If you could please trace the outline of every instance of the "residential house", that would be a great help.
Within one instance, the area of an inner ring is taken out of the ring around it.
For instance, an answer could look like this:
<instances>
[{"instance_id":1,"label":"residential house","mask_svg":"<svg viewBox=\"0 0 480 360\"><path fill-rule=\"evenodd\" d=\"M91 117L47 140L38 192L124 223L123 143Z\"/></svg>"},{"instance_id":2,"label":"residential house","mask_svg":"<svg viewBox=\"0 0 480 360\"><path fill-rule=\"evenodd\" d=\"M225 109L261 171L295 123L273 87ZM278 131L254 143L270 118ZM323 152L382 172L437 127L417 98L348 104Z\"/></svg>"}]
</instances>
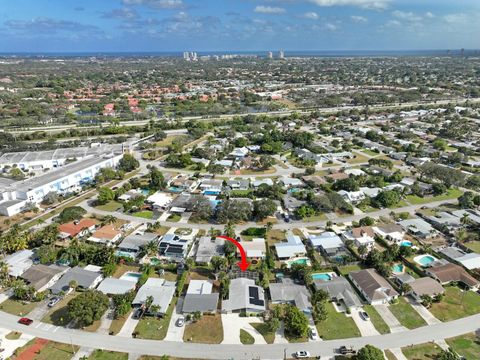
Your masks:
<instances>
[{"instance_id":1,"label":"residential house","mask_svg":"<svg viewBox=\"0 0 480 360\"><path fill-rule=\"evenodd\" d=\"M8 272L10 276L15 277L19 277L33 265L34 251L26 249L25 250L21 250L7 256L2 260L8 267Z\"/></svg>"},{"instance_id":2,"label":"residential house","mask_svg":"<svg viewBox=\"0 0 480 360\"><path fill-rule=\"evenodd\" d=\"M42 292L50 287L56 283L60 278L68 269L68 267L62 267L55 265L48 265L39 264L37 265L33 265L20 276L28 285L33 287L37 292Z\"/></svg>"},{"instance_id":3,"label":"residential house","mask_svg":"<svg viewBox=\"0 0 480 360\"><path fill-rule=\"evenodd\" d=\"M148 278L144 285L141 286L136 295L131 305L136 308L145 306L146 302L150 296L153 300L150 306L155 306L159 309L154 313L152 313L152 308L146 309L145 310L152 315L159 316L165 315L176 291L176 286L175 282L171 282L161 278Z\"/></svg>"},{"instance_id":4,"label":"residential house","mask_svg":"<svg viewBox=\"0 0 480 360\"><path fill-rule=\"evenodd\" d=\"M218 293L212 293L213 286L213 282L209 280L190 280L190 281L183 303L182 310L183 313L192 313L196 312L205 313L215 313L217 310L219 295Z\"/></svg>"},{"instance_id":5,"label":"residential house","mask_svg":"<svg viewBox=\"0 0 480 360\"><path fill-rule=\"evenodd\" d=\"M180 174L171 180L170 181L168 185L171 190L175 192L184 192L182 191L190 192L194 191L198 185L198 181L194 179L191 179L189 176Z\"/></svg>"},{"instance_id":6,"label":"residential house","mask_svg":"<svg viewBox=\"0 0 480 360\"><path fill-rule=\"evenodd\" d=\"M409 283L411 289L408 293L408 295L412 296L417 302L421 302L423 296L428 296L433 298L435 296L439 294L444 294L445 290L441 284L433 279L429 277L419 278L414 280L414 281Z\"/></svg>"},{"instance_id":7,"label":"residential house","mask_svg":"<svg viewBox=\"0 0 480 360\"><path fill-rule=\"evenodd\" d=\"M262 259L265 257L266 253L266 248L265 239L261 238L254 238L250 241L241 241L241 245L242 245L246 253L247 258L252 259ZM237 249L237 254L239 254L239 249Z\"/></svg>"},{"instance_id":8,"label":"residential house","mask_svg":"<svg viewBox=\"0 0 480 360\"><path fill-rule=\"evenodd\" d=\"M379 275L375 269L366 269L350 273L349 276L355 286L365 298L369 304L375 305L382 304L386 304L397 298L399 294L383 277Z\"/></svg>"},{"instance_id":9,"label":"residential house","mask_svg":"<svg viewBox=\"0 0 480 360\"><path fill-rule=\"evenodd\" d=\"M257 188L263 185L273 186L274 184L273 180L270 178L257 178L251 182L252 187Z\"/></svg>"},{"instance_id":10,"label":"residential house","mask_svg":"<svg viewBox=\"0 0 480 360\"><path fill-rule=\"evenodd\" d=\"M103 278L102 274L98 272L87 270L78 266L68 269L58 281L54 285L50 287L51 292L56 295L62 293L67 294L71 291L70 284L73 280L76 282L79 289L86 290L95 288L102 280Z\"/></svg>"},{"instance_id":11,"label":"residential house","mask_svg":"<svg viewBox=\"0 0 480 360\"><path fill-rule=\"evenodd\" d=\"M256 285L254 280L243 278L237 278L230 281L229 296L228 300L223 300L222 305L222 311L227 313L244 311L247 313L263 313L266 309L265 295L263 288Z\"/></svg>"},{"instance_id":12,"label":"residential house","mask_svg":"<svg viewBox=\"0 0 480 360\"><path fill-rule=\"evenodd\" d=\"M426 220L431 223L434 227L438 228L442 228L446 226L449 230L453 230L457 229L462 226L461 219L449 213L442 211L441 212L437 212L435 215L426 217Z\"/></svg>"},{"instance_id":13,"label":"residential house","mask_svg":"<svg viewBox=\"0 0 480 360\"><path fill-rule=\"evenodd\" d=\"M136 259L142 248L146 246L150 242L158 240L158 235L154 233L148 233L136 232L126 236L118 246L116 252L117 256L128 257Z\"/></svg>"},{"instance_id":14,"label":"residential house","mask_svg":"<svg viewBox=\"0 0 480 360\"><path fill-rule=\"evenodd\" d=\"M337 303L344 305L346 309L352 310L360 308L362 304L355 291L351 285L345 277L341 276L336 276L331 278L331 280L326 281L317 279L312 281L316 290L321 290L326 291L329 295L331 299Z\"/></svg>"},{"instance_id":15,"label":"residential house","mask_svg":"<svg viewBox=\"0 0 480 360\"><path fill-rule=\"evenodd\" d=\"M199 237L197 249L195 257L195 262L199 264L209 264L211 260L214 256L225 256L224 249L224 243L225 243L224 239L216 237L212 238L207 236Z\"/></svg>"},{"instance_id":16,"label":"residential house","mask_svg":"<svg viewBox=\"0 0 480 360\"><path fill-rule=\"evenodd\" d=\"M117 230L114 225L108 224L110 225L105 225L94 231L91 236L86 240L88 241L98 243L107 244L105 245L111 246L118 242L122 236L122 232Z\"/></svg>"},{"instance_id":17,"label":"residential house","mask_svg":"<svg viewBox=\"0 0 480 360\"><path fill-rule=\"evenodd\" d=\"M375 241L374 236L374 231L372 227L368 226L364 226L362 227L357 227L343 233L344 240L350 240L354 242L356 246L360 247L361 246L365 246L370 249L374 246Z\"/></svg>"},{"instance_id":18,"label":"residential house","mask_svg":"<svg viewBox=\"0 0 480 360\"><path fill-rule=\"evenodd\" d=\"M365 195L364 192L360 191L349 191L341 190L337 192L345 201L351 204L356 204L360 202L365 199Z\"/></svg>"},{"instance_id":19,"label":"residential house","mask_svg":"<svg viewBox=\"0 0 480 360\"><path fill-rule=\"evenodd\" d=\"M165 210L170 206L174 198L170 193L168 193L159 191L149 196L146 200L146 202L152 205L154 209Z\"/></svg>"},{"instance_id":20,"label":"residential house","mask_svg":"<svg viewBox=\"0 0 480 360\"><path fill-rule=\"evenodd\" d=\"M279 183L288 188L291 188L304 187L305 185L301 179L295 178L286 177L282 177L278 179L278 183Z\"/></svg>"},{"instance_id":21,"label":"residential house","mask_svg":"<svg viewBox=\"0 0 480 360\"><path fill-rule=\"evenodd\" d=\"M235 179L231 180L228 180L226 183L227 187L228 187L232 190L237 190L244 191L248 190L250 185L250 181L247 179Z\"/></svg>"},{"instance_id":22,"label":"residential house","mask_svg":"<svg viewBox=\"0 0 480 360\"><path fill-rule=\"evenodd\" d=\"M175 261L182 261L186 256L190 246L191 240L177 235L176 234L166 233L162 238L159 243L159 253L163 256Z\"/></svg>"},{"instance_id":23,"label":"residential house","mask_svg":"<svg viewBox=\"0 0 480 360\"><path fill-rule=\"evenodd\" d=\"M71 239L75 237L82 237L93 231L97 225L97 221L93 219L89 219L85 218L80 220L75 221L59 225L58 229L59 231L59 237L63 239Z\"/></svg>"},{"instance_id":24,"label":"residential house","mask_svg":"<svg viewBox=\"0 0 480 360\"><path fill-rule=\"evenodd\" d=\"M384 239L390 242L398 244L402 242L405 236L405 232L401 225L395 224L380 224L373 227L374 233Z\"/></svg>"},{"instance_id":25,"label":"residential house","mask_svg":"<svg viewBox=\"0 0 480 360\"><path fill-rule=\"evenodd\" d=\"M125 294L129 292L134 290L136 286L136 282L130 280L120 279L110 277L106 277L99 285L97 290L107 295L118 295Z\"/></svg>"},{"instance_id":26,"label":"residential house","mask_svg":"<svg viewBox=\"0 0 480 360\"><path fill-rule=\"evenodd\" d=\"M275 243L275 247L278 259L285 260L300 256L304 256L307 252L305 247L300 237L293 234L290 229L286 234L287 242Z\"/></svg>"},{"instance_id":27,"label":"residential house","mask_svg":"<svg viewBox=\"0 0 480 360\"><path fill-rule=\"evenodd\" d=\"M423 220L419 218L415 218L413 219L409 219L401 221L398 224L406 231L415 236L426 239L430 238L436 234L435 230L430 224Z\"/></svg>"},{"instance_id":28,"label":"residential house","mask_svg":"<svg viewBox=\"0 0 480 360\"><path fill-rule=\"evenodd\" d=\"M426 274L436 280L443 285L446 285L452 282L460 282L472 289L478 289L480 285L480 281L473 277L459 265L449 263L442 265L436 266L425 269Z\"/></svg>"},{"instance_id":29,"label":"residential house","mask_svg":"<svg viewBox=\"0 0 480 360\"><path fill-rule=\"evenodd\" d=\"M345 245L339 236L332 232L325 232L319 235L309 235L308 239L311 245L316 249L321 251L328 256L332 256L336 255L345 251Z\"/></svg>"},{"instance_id":30,"label":"residential house","mask_svg":"<svg viewBox=\"0 0 480 360\"><path fill-rule=\"evenodd\" d=\"M283 203L285 210L291 213L292 213L298 208L306 204L306 201L302 200L300 200L296 198L290 194L287 193L287 194L283 196Z\"/></svg>"},{"instance_id":31,"label":"residential house","mask_svg":"<svg viewBox=\"0 0 480 360\"><path fill-rule=\"evenodd\" d=\"M312 305L310 301L310 293L306 286L304 285L295 284L292 279L288 278L284 278L281 283L270 283L269 285L270 293L272 304L290 304L294 305L304 313L312 313Z\"/></svg>"}]
</instances>

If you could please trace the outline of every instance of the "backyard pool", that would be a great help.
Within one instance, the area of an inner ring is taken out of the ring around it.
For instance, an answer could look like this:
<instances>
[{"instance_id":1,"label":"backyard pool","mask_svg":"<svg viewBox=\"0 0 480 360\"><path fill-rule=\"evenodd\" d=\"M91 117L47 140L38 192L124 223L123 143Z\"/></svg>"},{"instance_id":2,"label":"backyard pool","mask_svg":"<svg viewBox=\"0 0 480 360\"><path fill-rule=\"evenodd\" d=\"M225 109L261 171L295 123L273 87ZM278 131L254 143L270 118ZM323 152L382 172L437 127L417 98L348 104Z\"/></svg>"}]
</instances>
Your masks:
<instances>
[{"instance_id":1,"label":"backyard pool","mask_svg":"<svg viewBox=\"0 0 480 360\"><path fill-rule=\"evenodd\" d=\"M311 275L312 279L314 280L331 281L336 275L335 273L331 272L327 273L315 273Z\"/></svg>"},{"instance_id":2,"label":"backyard pool","mask_svg":"<svg viewBox=\"0 0 480 360\"><path fill-rule=\"evenodd\" d=\"M172 192L176 193L180 193L183 192L183 189L176 187L172 187L174 186L167 188Z\"/></svg>"},{"instance_id":3,"label":"backyard pool","mask_svg":"<svg viewBox=\"0 0 480 360\"><path fill-rule=\"evenodd\" d=\"M116 253L115 251L116 256L123 257L133 258L133 259L135 258L135 254L129 252L117 250Z\"/></svg>"},{"instance_id":4,"label":"backyard pool","mask_svg":"<svg viewBox=\"0 0 480 360\"><path fill-rule=\"evenodd\" d=\"M394 264L392 267L392 272L395 274L403 274L405 272L405 268L403 264L397 263L399 264Z\"/></svg>"},{"instance_id":5,"label":"backyard pool","mask_svg":"<svg viewBox=\"0 0 480 360\"><path fill-rule=\"evenodd\" d=\"M140 278L142 275L141 273L133 272L125 272L120 278L120 280L126 280L131 281L137 283Z\"/></svg>"},{"instance_id":6,"label":"backyard pool","mask_svg":"<svg viewBox=\"0 0 480 360\"><path fill-rule=\"evenodd\" d=\"M150 264L154 265L155 266L160 264L161 262L161 260L157 259L159 258L153 257L151 258L150 259Z\"/></svg>"},{"instance_id":7,"label":"backyard pool","mask_svg":"<svg viewBox=\"0 0 480 360\"><path fill-rule=\"evenodd\" d=\"M146 197L150 196L149 195L149 190L147 189L142 189L141 192L142 195Z\"/></svg>"},{"instance_id":8,"label":"backyard pool","mask_svg":"<svg viewBox=\"0 0 480 360\"><path fill-rule=\"evenodd\" d=\"M306 257L302 257L300 258L293 259L286 261L286 263L288 268L289 268L293 265L291 264L299 264L304 265L311 266L311 264L310 259L309 259Z\"/></svg>"},{"instance_id":9,"label":"backyard pool","mask_svg":"<svg viewBox=\"0 0 480 360\"><path fill-rule=\"evenodd\" d=\"M420 265L424 267L428 267L434 262L438 260L434 257L430 255L419 255L414 258L414 261Z\"/></svg>"},{"instance_id":10,"label":"backyard pool","mask_svg":"<svg viewBox=\"0 0 480 360\"><path fill-rule=\"evenodd\" d=\"M218 195L222 192L219 190L205 190L203 193L203 195L210 196Z\"/></svg>"},{"instance_id":11,"label":"backyard pool","mask_svg":"<svg viewBox=\"0 0 480 360\"><path fill-rule=\"evenodd\" d=\"M401 242L400 245L400 246L407 247L411 247L413 245L411 241L405 240Z\"/></svg>"}]
</instances>

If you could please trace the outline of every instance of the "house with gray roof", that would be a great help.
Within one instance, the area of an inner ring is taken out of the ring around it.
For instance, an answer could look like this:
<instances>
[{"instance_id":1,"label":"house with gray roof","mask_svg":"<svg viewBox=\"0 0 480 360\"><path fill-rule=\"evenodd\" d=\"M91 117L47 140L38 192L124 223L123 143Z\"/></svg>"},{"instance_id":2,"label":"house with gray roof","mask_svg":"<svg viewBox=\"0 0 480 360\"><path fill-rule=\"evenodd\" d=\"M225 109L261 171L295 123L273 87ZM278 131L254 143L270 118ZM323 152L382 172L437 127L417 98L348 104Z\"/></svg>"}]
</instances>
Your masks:
<instances>
[{"instance_id":1,"label":"house with gray roof","mask_svg":"<svg viewBox=\"0 0 480 360\"><path fill-rule=\"evenodd\" d=\"M431 237L435 235L436 233L435 229L427 222L422 219L418 218L410 219L404 220L399 222L399 225L406 231L415 236L426 239Z\"/></svg>"},{"instance_id":2,"label":"house with gray roof","mask_svg":"<svg viewBox=\"0 0 480 360\"><path fill-rule=\"evenodd\" d=\"M102 274L94 271L86 270L77 266L69 269L50 289L53 294L58 294L62 293L67 294L71 291L70 284L73 281L75 281L80 289L84 290L91 289L95 288L100 282L103 278Z\"/></svg>"},{"instance_id":3,"label":"house with gray roof","mask_svg":"<svg viewBox=\"0 0 480 360\"><path fill-rule=\"evenodd\" d=\"M130 257L134 259L138 256L138 254L144 246L146 246L149 242L158 240L158 235L154 233L146 233L136 232L131 234L124 238L118 246L116 254L120 256Z\"/></svg>"},{"instance_id":4,"label":"house with gray roof","mask_svg":"<svg viewBox=\"0 0 480 360\"><path fill-rule=\"evenodd\" d=\"M98 290L106 295L112 295L125 294L129 292L135 290L136 282L128 280L112 278L113 277L108 277L103 280L100 284L97 289Z\"/></svg>"},{"instance_id":5,"label":"house with gray roof","mask_svg":"<svg viewBox=\"0 0 480 360\"><path fill-rule=\"evenodd\" d=\"M294 305L298 308L305 313L312 313L312 305L310 301L311 294L310 293L306 286L293 283L293 279L285 278L281 281L283 282L269 284L270 293L271 299L273 304L290 304Z\"/></svg>"},{"instance_id":6,"label":"house with gray roof","mask_svg":"<svg viewBox=\"0 0 480 360\"><path fill-rule=\"evenodd\" d=\"M144 309L152 315L161 316L165 315L170 304L172 300L176 290L176 283L174 282L166 281L165 279L157 278L148 278L144 285L141 286L136 295L131 305L138 308L146 305L147 298L152 297L153 299L152 305L158 306L158 311L154 314L151 313L151 309Z\"/></svg>"},{"instance_id":7,"label":"house with gray roof","mask_svg":"<svg viewBox=\"0 0 480 360\"><path fill-rule=\"evenodd\" d=\"M199 238L195 258L195 262L201 264L209 264L211 260L214 256L224 256L224 245L225 241L223 239L216 237L212 238L208 236L204 236Z\"/></svg>"},{"instance_id":8,"label":"house with gray roof","mask_svg":"<svg viewBox=\"0 0 480 360\"><path fill-rule=\"evenodd\" d=\"M195 312L206 313L215 313L217 310L219 295L218 293L212 293L213 286L213 282L209 280L190 280L190 282L183 302L182 313L191 313Z\"/></svg>"},{"instance_id":9,"label":"house with gray roof","mask_svg":"<svg viewBox=\"0 0 480 360\"><path fill-rule=\"evenodd\" d=\"M248 313L263 313L266 309L266 302L263 288L256 285L254 280L243 278L238 278L231 280L228 300L223 300L222 305L222 311L228 313L244 311Z\"/></svg>"},{"instance_id":10,"label":"house with gray roof","mask_svg":"<svg viewBox=\"0 0 480 360\"><path fill-rule=\"evenodd\" d=\"M381 304L386 304L395 299L399 296L398 292L390 285L386 279L379 275L375 269L366 269L350 273L349 276L355 286L370 304L376 305Z\"/></svg>"},{"instance_id":11,"label":"house with gray roof","mask_svg":"<svg viewBox=\"0 0 480 360\"><path fill-rule=\"evenodd\" d=\"M50 287L56 283L60 278L68 269L67 267L63 267L55 265L48 265L39 264L32 266L21 275L21 277L28 285L33 287L37 292L42 292Z\"/></svg>"},{"instance_id":12,"label":"house with gray roof","mask_svg":"<svg viewBox=\"0 0 480 360\"><path fill-rule=\"evenodd\" d=\"M351 285L345 277L341 276L336 276L328 280L314 279L313 283L316 290L322 290L328 293L331 299L336 302L343 304L346 308L351 310L360 308L362 304L355 291Z\"/></svg>"}]
</instances>

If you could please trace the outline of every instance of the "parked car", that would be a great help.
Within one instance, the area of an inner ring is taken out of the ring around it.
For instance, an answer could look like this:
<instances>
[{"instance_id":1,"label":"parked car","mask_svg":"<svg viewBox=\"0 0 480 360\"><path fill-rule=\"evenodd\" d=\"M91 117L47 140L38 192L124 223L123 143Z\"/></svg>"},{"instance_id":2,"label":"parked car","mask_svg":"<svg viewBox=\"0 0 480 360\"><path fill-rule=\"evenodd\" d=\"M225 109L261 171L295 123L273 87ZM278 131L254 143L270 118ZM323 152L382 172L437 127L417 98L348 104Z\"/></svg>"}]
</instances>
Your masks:
<instances>
[{"instance_id":1,"label":"parked car","mask_svg":"<svg viewBox=\"0 0 480 360\"><path fill-rule=\"evenodd\" d=\"M23 317L18 320L18 323L28 326L32 324L33 322L33 320L29 318Z\"/></svg>"},{"instance_id":2,"label":"parked car","mask_svg":"<svg viewBox=\"0 0 480 360\"><path fill-rule=\"evenodd\" d=\"M363 311L361 311L360 314L360 316L363 320L368 321L370 320L370 318L367 312Z\"/></svg>"},{"instance_id":3,"label":"parked car","mask_svg":"<svg viewBox=\"0 0 480 360\"><path fill-rule=\"evenodd\" d=\"M284 221L288 223L290 222L290 217L288 213L285 213L284 216Z\"/></svg>"},{"instance_id":4,"label":"parked car","mask_svg":"<svg viewBox=\"0 0 480 360\"><path fill-rule=\"evenodd\" d=\"M306 358L310 357L310 353L307 351L298 351L294 353L294 357L298 359L302 358Z\"/></svg>"},{"instance_id":5,"label":"parked car","mask_svg":"<svg viewBox=\"0 0 480 360\"><path fill-rule=\"evenodd\" d=\"M179 327L180 327L184 326L185 322L185 318L183 317L179 317L176 322L176 326Z\"/></svg>"},{"instance_id":6,"label":"parked car","mask_svg":"<svg viewBox=\"0 0 480 360\"><path fill-rule=\"evenodd\" d=\"M143 314L143 310L141 308L137 308L139 309L136 309L132 316L133 319L139 319L141 318Z\"/></svg>"},{"instance_id":7,"label":"parked car","mask_svg":"<svg viewBox=\"0 0 480 360\"><path fill-rule=\"evenodd\" d=\"M348 348L345 346L341 346L338 350L338 352L342 355L352 355L356 354L356 352L352 347Z\"/></svg>"},{"instance_id":8,"label":"parked car","mask_svg":"<svg viewBox=\"0 0 480 360\"><path fill-rule=\"evenodd\" d=\"M53 297L53 298L49 300L48 304L48 308L49 306L50 308L56 305L61 299L58 297Z\"/></svg>"},{"instance_id":9,"label":"parked car","mask_svg":"<svg viewBox=\"0 0 480 360\"><path fill-rule=\"evenodd\" d=\"M317 331L313 329L310 329L309 331L309 335L310 339L316 341L314 340L318 340L319 337Z\"/></svg>"}]
</instances>

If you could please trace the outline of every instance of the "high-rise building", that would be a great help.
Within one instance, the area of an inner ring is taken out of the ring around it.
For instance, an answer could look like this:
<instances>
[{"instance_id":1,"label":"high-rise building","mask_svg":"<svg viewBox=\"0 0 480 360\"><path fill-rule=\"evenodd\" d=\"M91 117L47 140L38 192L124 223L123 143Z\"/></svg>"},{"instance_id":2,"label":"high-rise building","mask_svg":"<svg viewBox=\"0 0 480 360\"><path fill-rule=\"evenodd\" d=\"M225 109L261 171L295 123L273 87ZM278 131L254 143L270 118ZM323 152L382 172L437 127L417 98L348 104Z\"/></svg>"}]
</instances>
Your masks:
<instances>
[{"instance_id":1,"label":"high-rise building","mask_svg":"<svg viewBox=\"0 0 480 360\"><path fill-rule=\"evenodd\" d=\"M189 52L185 51L184 50L183 55L184 60L185 60L189 61L190 59Z\"/></svg>"},{"instance_id":2,"label":"high-rise building","mask_svg":"<svg viewBox=\"0 0 480 360\"><path fill-rule=\"evenodd\" d=\"M284 50L280 50L279 53L279 59L284 59L285 57L285 55Z\"/></svg>"},{"instance_id":3,"label":"high-rise building","mask_svg":"<svg viewBox=\"0 0 480 360\"><path fill-rule=\"evenodd\" d=\"M268 60L269 59L273 59L273 55L272 51L269 51L267 55Z\"/></svg>"}]
</instances>

